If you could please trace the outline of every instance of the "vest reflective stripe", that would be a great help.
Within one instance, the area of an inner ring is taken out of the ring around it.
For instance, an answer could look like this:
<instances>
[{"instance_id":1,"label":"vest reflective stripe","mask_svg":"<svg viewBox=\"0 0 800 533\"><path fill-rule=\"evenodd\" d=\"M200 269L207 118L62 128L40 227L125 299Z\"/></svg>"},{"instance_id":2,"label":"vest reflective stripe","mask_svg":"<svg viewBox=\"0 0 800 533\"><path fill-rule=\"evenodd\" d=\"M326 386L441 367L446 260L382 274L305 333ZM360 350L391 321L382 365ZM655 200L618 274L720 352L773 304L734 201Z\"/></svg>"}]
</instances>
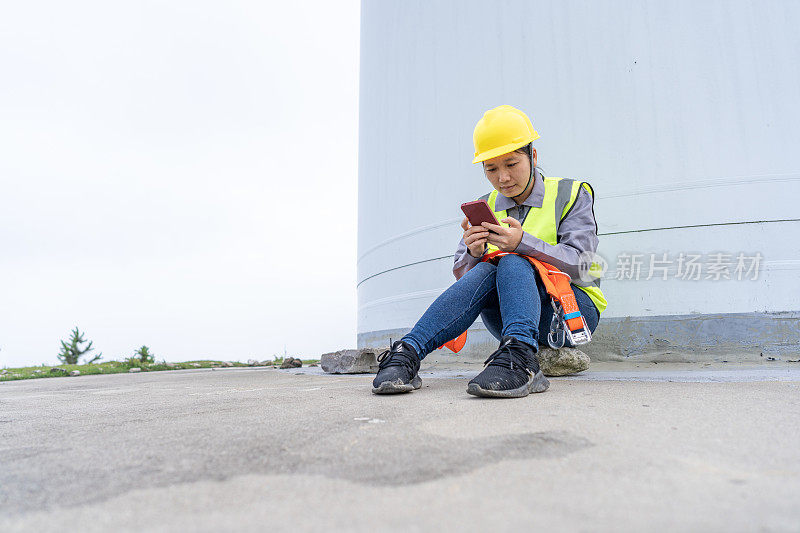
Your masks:
<instances>
[{"instance_id":1,"label":"vest reflective stripe","mask_svg":"<svg viewBox=\"0 0 800 533\"><path fill-rule=\"evenodd\" d=\"M581 185L593 196L593 190L588 183L573 179L552 177L543 177L545 192L541 208L531 207L522 224L522 230L552 245L557 245L557 232L561 221L569 212L576 201ZM600 280L586 284L579 279L571 283L588 294L600 313L606 309L607 302L599 286ZM485 198L499 221L509 216L506 210L497 211L495 208L498 191L494 190ZM486 254L498 251L498 247L488 244ZM508 227L508 224L501 222L502 226Z\"/></svg>"}]
</instances>

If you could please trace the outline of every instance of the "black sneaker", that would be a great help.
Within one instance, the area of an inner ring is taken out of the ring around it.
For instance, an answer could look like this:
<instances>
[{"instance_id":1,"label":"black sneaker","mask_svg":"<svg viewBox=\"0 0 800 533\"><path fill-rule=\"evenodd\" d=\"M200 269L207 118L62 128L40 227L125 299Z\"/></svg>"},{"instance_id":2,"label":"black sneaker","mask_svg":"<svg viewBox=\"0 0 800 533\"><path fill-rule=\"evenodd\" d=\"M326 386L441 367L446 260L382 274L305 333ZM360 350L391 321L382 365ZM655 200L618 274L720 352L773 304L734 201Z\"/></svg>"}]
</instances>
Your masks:
<instances>
[{"instance_id":1,"label":"black sneaker","mask_svg":"<svg viewBox=\"0 0 800 533\"><path fill-rule=\"evenodd\" d=\"M504 336L501 340L500 346L484 363L485 369L468 383L467 393L478 396L514 398L527 396L530 392L543 392L549 388L549 382L540 369L534 348L527 344L511 336Z\"/></svg>"},{"instance_id":2,"label":"black sneaker","mask_svg":"<svg viewBox=\"0 0 800 533\"><path fill-rule=\"evenodd\" d=\"M378 356L379 370L373 382L372 392L376 394L390 394L410 391L421 388L421 379L418 374L420 366L420 360L415 350L409 344L399 339L391 346L390 350L385 351Z\"/></svg>"}]
</instances>

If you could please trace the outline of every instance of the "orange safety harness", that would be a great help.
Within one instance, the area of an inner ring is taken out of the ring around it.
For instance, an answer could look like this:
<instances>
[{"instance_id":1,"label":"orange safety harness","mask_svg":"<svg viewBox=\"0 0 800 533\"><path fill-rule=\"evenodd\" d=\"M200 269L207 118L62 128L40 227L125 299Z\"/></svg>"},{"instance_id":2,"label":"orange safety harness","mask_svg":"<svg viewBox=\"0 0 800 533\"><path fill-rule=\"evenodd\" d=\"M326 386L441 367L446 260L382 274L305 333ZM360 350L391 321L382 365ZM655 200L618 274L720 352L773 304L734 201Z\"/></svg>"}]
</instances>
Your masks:
<instances>
[{"instance_id":1,"label":"orange safety harness","mask_svg":"<svg viewBox=\"0 0 800 533\"><path fill-rule=\"evenodd\" d=\"M553 348L557 349L564 346L565 340L569 340L574 346L591 342L591 333L585 320L579 309L574 293L571 287L571 277L550 264L528 256L524 256L534 267L538 272L551 299L551 304L553 308L553 315L548 336L548 344ZM457 354L465 346L467 334L466 331L454 339L445 343L440 349L446 347ZM495 251L484 256L481 261L496 264L500 257L514 252Z\"/></svg>"}]
</instances>

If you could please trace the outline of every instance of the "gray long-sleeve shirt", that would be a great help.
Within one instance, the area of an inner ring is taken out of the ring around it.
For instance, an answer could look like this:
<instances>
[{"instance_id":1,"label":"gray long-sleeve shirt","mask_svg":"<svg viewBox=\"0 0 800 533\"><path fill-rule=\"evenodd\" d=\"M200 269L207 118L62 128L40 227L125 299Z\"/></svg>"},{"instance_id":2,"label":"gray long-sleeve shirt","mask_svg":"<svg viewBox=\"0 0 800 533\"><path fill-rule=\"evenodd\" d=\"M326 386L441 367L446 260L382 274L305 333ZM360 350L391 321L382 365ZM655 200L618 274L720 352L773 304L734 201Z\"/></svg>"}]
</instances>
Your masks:
<instances>
[{"instance_id":1,"label":"gray long-sleeve shirt","mask_svg":"<svg viewBox=\"0 0 800 533\"><path fill-rule=\"evenodd\" d=\"M597 229L593 209L593 198L584 187L581 187L573 207L559 225L557 233L557 245L552 245L526 232L514 252L536 258L549 263L568 274L574 279L579 278L579 255L585 251L596 252L598 244ZM511 199L498 193L495 206L498 211L507 209L508 215L522 222L531 207L542 207L545 189L542 177L535 168L535 180L533 190L526 200L519 206ZM481 260L470 255L462 237L459 243L454 257L453 274L458 280Z\"/></svg>"}]
</instances>

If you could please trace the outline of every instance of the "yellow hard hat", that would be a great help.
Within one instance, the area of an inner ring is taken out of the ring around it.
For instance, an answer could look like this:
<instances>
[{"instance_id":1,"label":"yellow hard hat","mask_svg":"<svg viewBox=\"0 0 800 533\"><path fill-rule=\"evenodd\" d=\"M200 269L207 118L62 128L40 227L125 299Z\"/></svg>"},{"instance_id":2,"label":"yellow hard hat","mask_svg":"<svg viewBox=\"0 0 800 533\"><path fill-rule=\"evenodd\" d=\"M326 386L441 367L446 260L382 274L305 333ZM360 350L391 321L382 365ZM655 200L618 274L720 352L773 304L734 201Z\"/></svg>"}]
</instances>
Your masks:
<instances>
[{"instance_id":1,"label":"yellow hard hat","mask_svg":"<svg viewBox=\"0 0 800 533\"><path fill-rule=\"evenodd\" d=\"M535 131L530 120L524 112L509 105L502 105L485 112L478 122L474 130L473 136L475 151L473 163L481 162L515 150L524 146L539 138L539 134Z\"/></svg>"}]
</instances>

